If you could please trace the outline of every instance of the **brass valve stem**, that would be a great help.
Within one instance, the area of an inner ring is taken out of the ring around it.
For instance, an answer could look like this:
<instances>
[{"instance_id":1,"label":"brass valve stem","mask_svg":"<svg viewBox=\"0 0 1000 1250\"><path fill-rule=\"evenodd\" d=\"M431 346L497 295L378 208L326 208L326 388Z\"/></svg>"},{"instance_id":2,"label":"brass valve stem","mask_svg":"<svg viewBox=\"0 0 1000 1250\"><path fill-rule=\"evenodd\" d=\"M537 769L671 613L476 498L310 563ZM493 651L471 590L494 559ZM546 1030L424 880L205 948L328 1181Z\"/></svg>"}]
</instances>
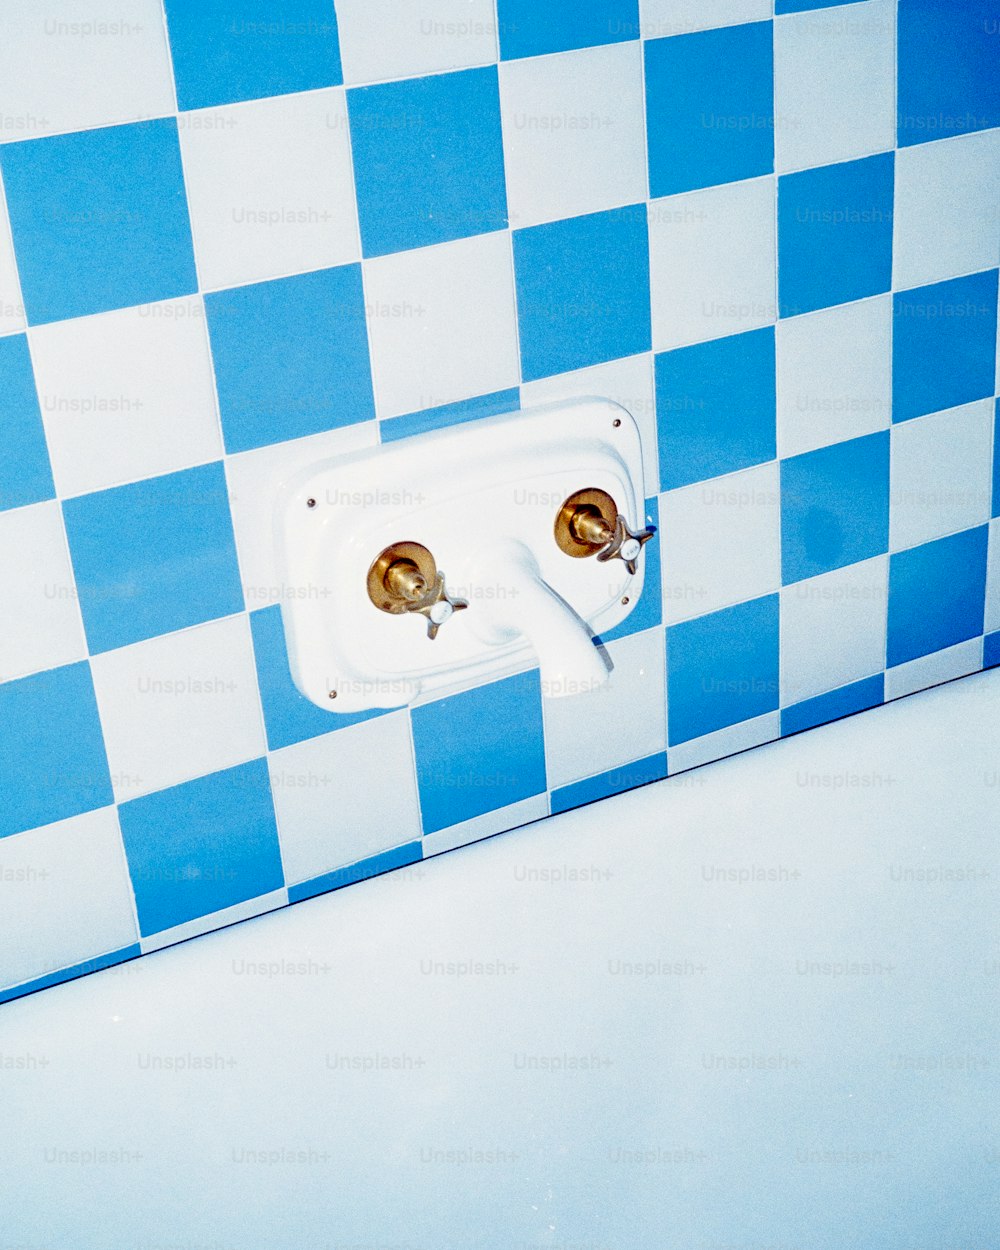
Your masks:
<instances>
[{"instance_id":1,"label":"brass valve stem","mask_svg":"<svg viewBox=\"0 0 1000 1250\"><path fill-rule=\"evenodd\" d=\"M416 602L423 598L427 591L427 582L415 563L408 559L398 559L389 566L383 580L383 584L389 593L411 602Z\"/></svg>"},{"instance_id":2,"label":"brass valve stem","mask_svg":"<svg viewBox=\"0 0 1000 1250\"><path fill-rule=\"evenodd\" d=\"M614 537L614 530L600 513L595 509L584 507L576 510L573 515L570 524L571 531L578 540L592 546L605 546L611 542Z\"/></svg>"}]
</instances>

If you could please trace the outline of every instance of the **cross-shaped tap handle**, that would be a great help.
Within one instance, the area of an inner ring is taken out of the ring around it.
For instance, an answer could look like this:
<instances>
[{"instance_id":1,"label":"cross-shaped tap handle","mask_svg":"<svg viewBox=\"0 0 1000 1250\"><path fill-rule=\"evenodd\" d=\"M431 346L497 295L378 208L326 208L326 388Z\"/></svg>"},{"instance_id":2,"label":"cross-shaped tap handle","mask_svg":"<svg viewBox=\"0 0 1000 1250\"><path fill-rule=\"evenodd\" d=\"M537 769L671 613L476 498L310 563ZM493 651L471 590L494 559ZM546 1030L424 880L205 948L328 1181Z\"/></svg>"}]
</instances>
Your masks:
<instances>
[{"instance_id":1,"label":"cross-shaped tap handle","mask_svg":"<svg viewBox=\"0 0 1000 1250\"><path fill-rule=\"evenodd\" d=\"M642 548L654 535L654 529L648 527L637 531L632 531L620 512L616 518L614 531L607 546L596 555L599 562L605 562L617 558L623 560L629 573L634 575L637 571L637 562Z\"/></svg>"},{"instance_id":2,"label":"cross-shaped tap handle","mask_svg":"<svg viewBox=\"0 0 1000 1250\"><path fill-rule=\"evenodd\" d=\"M445 623L458 611L468 608L467 601L450 597L446 588L444 574L439 572L435 583L418 602L410 609L426 617L428 623L427 635L430 640L435 639L441 627Z\"/></svg>"},{"instance_id":3,"label":"cross-shaped tap handle","mask_svg":"<svg viewBox=\"0 0 1000 1250\"><path fill-rule=\"evenodd\" d=\"M557 521L556 537L563 549L576 556L596 555L599 562L605 562L617 558L623 560L630 574L636 574L638 557L644 544L656 533L652 527L633 532L611 497L603 492L588 491L579 493L564 504Z\"/></svg>"},{"instance_id":4,"label":"cross-shaped tap handle","mask_svg":"<svg viewBox=\"0 0 1000 1250\"><path fill-rule=\"evenodd\" d=\"M411 542L399 542L385 549L372 565L368 574L368 593L375 606L393 615L413 613L426 617L428 638L434 641L440 629L455 613L468 607L467 602L449 595L443 573L438 569L431 553L422 545Z\"/></svg>"}]
</instances>

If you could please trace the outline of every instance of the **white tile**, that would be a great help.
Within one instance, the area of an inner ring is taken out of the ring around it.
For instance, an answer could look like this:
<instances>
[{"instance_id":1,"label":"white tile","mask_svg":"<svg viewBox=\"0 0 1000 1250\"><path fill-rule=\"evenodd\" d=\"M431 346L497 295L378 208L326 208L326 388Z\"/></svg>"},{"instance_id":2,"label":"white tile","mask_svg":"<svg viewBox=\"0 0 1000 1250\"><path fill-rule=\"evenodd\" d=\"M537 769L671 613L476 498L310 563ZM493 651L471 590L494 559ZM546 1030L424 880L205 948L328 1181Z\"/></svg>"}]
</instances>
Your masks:
<instances>
[{"instance_id":1,"label":"white tile","mask_svg":"<svg viewBox=\"0 0 1000 1250\"><path fill-rule=\"evenodd\" d=\"M509 233L500 232L364 261L364 272L378 416L382 419L516 386L520 378L516 342L514 281Z\"/></svg>"},{"instance_id":2,"label":"white tile","mask_svg":"<svg viewBox=\"0 0 1000 1250\"><path fill-rule=\"evenodd\" d=\"M778 172L829 164L894 149L896 114L895 89L895 0L872 0L864 3L779 16L774 23L775 91L775 159Z\"/></svg>"},{"instance_id":3,"label":"white tile","mask_svg":"<svg viewBox=\"0 0 1000 1250\"><path fill-rule=\"evenodd\" d=\"M1000 632L1000 520L995 519L990 522L988 553L988 568L984 633Z\"/></svg>"},{"instance_id":4,"label":"white tile","mask_svg":"<svg viewBox=\"0 0 1000 1250\"><path fill-rule=\"evenodd\" d=\"M337 0L338 27L345 82L352 84L428 74L438 71L474 66L497 60L496 18L493 0Z\"/></svg>"},{"instance_id":5,"label":"white tile","mask_svg":"<svg viewBox=\"0 0 1000 1250\"><path fill-rule=\"evenodd\" d=\"M644 38L653 39L746 22L770 19L773 11L773 0L680 0L640 0L641 31Z\"/></svg>"},{"instance_id":6,"label":"white tile","mask_svg":"<svg viewBox=\"0 0 1000 1250\"><path fill-rule=\"evenodd\" d=\"M116 800L121 802L257 758L266 753L248 617L240 615L146 641L91 658L92 671Z\"/></svg>"},{"instance_id":7,"label":"white tile","mask_svg":"<svg viewBox=\"0 0 1000 1250\"><path fill-rule=\"evenodd\" d=\"M60 509L57 502L44 503L0 512L0 682L85 658L87 650Z\"/></svg>"},{"instance_id":8,"label":"white tile","mask_svg":"<svg viewBox=\"0 0 1000 1250\"><path fill-rule=\"evenodd\" d=\"M91 492L120 483L158 475L218 458L222 449L203 305L199 295L31 328L29 334L40 404L57 488L61 496Z\"/></svg>"},{"instance_id":9,"label":"white tile","mask_svg":"<svg viewBox=\"0 0 1000 1250\"><path fill-rule=\"evenodd\" d=\"M198 272L203 290L217 289L343 264L360 259L360 247L345 95L341 87L301 94L287 95L185 114L180 121L180 136Z\"/></svg>"},{"instance_id":10,"label":"white tile","mask_svg":"<svg viewBox=\"0 0 1000 1250\"><path fill-rule=\"evenodd\" d=\"M275 545L275 505L280 488L290 477L315 463L374 446L378 438L375 420L256 449L227 457L225 464L231 513L246 604L250 610L282 602L288 595Z\"/></svg>"},{"instance_id":11,"label":"white tile","mask_svg":"<svg viewBox=\"0 0 1000 1250\"><path fill-rule=\"evenodd\" d=\"M995 267L1000 263L1000 130L991 130L899 149L895 158L894 287L906 288Z\"/></svg>"},{"instance_id":12,"label":"white tile","mask_svg":"<svg viewBox=\"0 0 1000 1250\"><path fill-rule=\"evenodd\" d=\"M657 351L723 337L772 324L776 320L775 179L764 177L652 201L649 207L653 346Z\"/></svg>"},{"instance_id":13,"label":"white tile","mask_svg":"<svg viewBox=\"0 0 1000 1250\"><path fill-rule=\"evenodd\" d=\"M780 675L781 705L786 707L882 671L885 665L888 570L888 556L881 556L785 587L780 599Z\"/></svg>"},{"instance_id":14,"label":"white tile","mask_svg":"<svg viewBox=\"0 0 1000 1250\"><path fill-rule=\"evenodd\" d=\"M775 740L780 737L780 712L774 711L689 741L668 750L668 771L671 776L677 773L739 753Z\"/></svg>"},{"instance_id":15,"label":"white tile","mask_svg":"<svg viewBox=\"0 0 1000 1250\"><path fill-rule=\"evenodd\" d=\"M661 494L659 504L664 623L669 625L776 591L781 585L780 546L780 487L777 461Z\"/></svg>"},{"instance_id":16,"label":"white tile","mask_svg":"<svg viewBox=\"0 0 1000 1250\"><path fill-rule=\"evenodd\" d=\"M885 698L886 702L977 672L983 667L983 638L975 638L959 644L889 669L885 677Z\"/></svg>"},{"instance_id":17,"label":"white tile","mask_svg":"<svg viewBox=\"0 0 1000 1250\"><path fill-rule=\"evenodd\" d=\"M187 940L287 906L289 901L287 889L282 888L189 921L141 939L140 944L143 955L156 951Z\"/></svg>"},{"instance_id":18,"label":"white tile","mask_svg":"<svg viewBox=\"0 0 1000 1250\"><path fill-rule=\"evenodd\" d=\"M137 939L130 883L115 808L108 807L0 840L0 987L9 987L132 945Z\"/></svg>"},{"instance_id":19,"label":"white tile","mask_svg":"<svg viewBox=\"0 0 1000 1250\"><path fill-rule=\"evenodd\" d=\"M0 335L10 334L23 329L26 323L14 253L13 245L2 182L0 180Z\"/></svg>"},{"instance_id":20,"label":"white tile","mask_svg":"<svg viewBox=\"0 0 1000 1250\"><path fill-rule=\"evenodd\" d=\"M645 201L647 184L641 44L632 42L505 62L500 66L500 92L508 202L511 227L522 227Z\"/></svg>"},{"instance_id":21,"label":"white tile","mask_svg":"<svg viewBox=\"0 0 1000 1250\"><path fill-rule=\"evenodd\" d=\"M130 0L127 5L117 0L61 0L56 4L40 4L35 0L4 0L0 47L0 143L164 115L174 112L175 104L161 0Z\"/></svg>"},{"instance_id":22,"label":"white tile","mask_svg":"<svg viewBox=\"0 0 1000 1250\"><path fill-rule=\"evenodd\" d=\"M896 552L988 521L992 502L993 401L986 400L896 424L891 431L890 549Z\"/></svg>"},{"instance_id":23,"label":"white tile","mask_svg":"<svg viewBox=\"0 0 1000 1250\"><path fill-rule=\"evenodd\" d=\"M624 407L634 418L639 429L642 449L645 496L650 497L658 493L659 477L653 360L650 352L602 364L522 384L521 391L522 407L526 407L564 400L594 396L610 399Z\"/></svg>"},{"instance_id":24,"label":"white tile","mask_svg":"<svg viewBox=\"0 0 1000 1250\"><path fill-rule=\"evenodd\" d=\"M776 328L777 431L779 456L788 457L888 428L891 422L892 369L892 297L886 295L779 321Z\"/></svg>"},{"instance_id":25,"label":"white tile","mask_svg":"<svg viewBox=\"0 0 1000 1250\"><path fill-rule=\"evenodd\" d=\"M404 711L378 717L274 752L268 759L286 881L290 884L303 882L421 837L421 827L408 713Z\"/></svg>"},{"instance_id":26,"label":"white tile","mask_svg":"<svg viewBox=\"0 0 1000 1250\"><path fill-rule=\"evenodd\" d=\"M666 749L666 728L664 631L658 628L612 642L605 647L614 665L608 684L593 691L543 700L547 778L550 790L645 758Z\"/></svg>"},{"instance_id":27,"label":"white tile","mask_svg":"<svg viewBox=\"0 0 1000 1250\"><path fill-rule=\"evenodd\" d=\"M425 859L487 838L545 818L549 815L548 794L543 794L529 798L439 831L424 838L423 845Z\"/></svg>"}]
</instances>

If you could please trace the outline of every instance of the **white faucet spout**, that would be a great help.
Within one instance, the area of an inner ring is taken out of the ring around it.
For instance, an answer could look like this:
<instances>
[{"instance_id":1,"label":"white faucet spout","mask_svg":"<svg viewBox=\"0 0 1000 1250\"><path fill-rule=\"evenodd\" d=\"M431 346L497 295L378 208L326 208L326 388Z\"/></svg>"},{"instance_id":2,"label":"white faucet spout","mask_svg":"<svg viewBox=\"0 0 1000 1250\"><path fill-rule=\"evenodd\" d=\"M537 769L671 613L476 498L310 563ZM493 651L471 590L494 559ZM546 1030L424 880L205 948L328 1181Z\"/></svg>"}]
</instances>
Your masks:
<instances>
[{"instance_id":1,"label":"white faucet spout","mask_svg":"<svg viewBox=\"0 0 1000 1250\"><path fill-rule=\"evenodd\" d=\"M609 681L610 669L604 653L594 645L592 632L584 621L543 579L533 554L523 543L511 541L493 547L484 553L475 581L490 591L476 607L476 615L484 633L494 642L509 641L521 634L529 639L538 657L543 694L547 697L562 697L597 689ZM471 611L468 624L473 624Z\"/></svg>"}]
</instances>

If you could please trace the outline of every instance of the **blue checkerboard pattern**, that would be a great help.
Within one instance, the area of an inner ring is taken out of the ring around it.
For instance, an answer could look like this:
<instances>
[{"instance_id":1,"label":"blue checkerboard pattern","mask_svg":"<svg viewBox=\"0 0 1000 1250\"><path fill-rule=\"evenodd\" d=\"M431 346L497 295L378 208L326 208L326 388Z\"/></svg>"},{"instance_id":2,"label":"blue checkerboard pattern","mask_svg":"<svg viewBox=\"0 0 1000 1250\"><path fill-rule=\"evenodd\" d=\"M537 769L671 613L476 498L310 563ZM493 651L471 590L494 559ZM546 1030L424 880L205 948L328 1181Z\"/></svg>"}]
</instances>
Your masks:
<instances>
[{"instance_id":1,"label":"blue checkerboard pattern","mask_svg":"<svg viewBox=\"0 0 1000 1250\"><path fill-rule=\"evenodd\" d=\"M94 19L74 58L33 0L7 0L0 15L0 742L0 999L11 997L1000 663L1000 396L997 317L1000 238L1000 0L591 0L468 0L468 22L439 0L401 0L391 19L352 0L136 0L127 38L101 25L102 5L78 0L73 19ZM597 392L634 412L644 444L646 520L658 527L642 596L627 621L601 640L616 665L607 691L549 700L534 670L401 709L338 716L301 698L290 676L269 518L270 483L311 461L519 407ZM578 729L590 719L601 726L588 752Z\"/></svg>"}]
</instances>

